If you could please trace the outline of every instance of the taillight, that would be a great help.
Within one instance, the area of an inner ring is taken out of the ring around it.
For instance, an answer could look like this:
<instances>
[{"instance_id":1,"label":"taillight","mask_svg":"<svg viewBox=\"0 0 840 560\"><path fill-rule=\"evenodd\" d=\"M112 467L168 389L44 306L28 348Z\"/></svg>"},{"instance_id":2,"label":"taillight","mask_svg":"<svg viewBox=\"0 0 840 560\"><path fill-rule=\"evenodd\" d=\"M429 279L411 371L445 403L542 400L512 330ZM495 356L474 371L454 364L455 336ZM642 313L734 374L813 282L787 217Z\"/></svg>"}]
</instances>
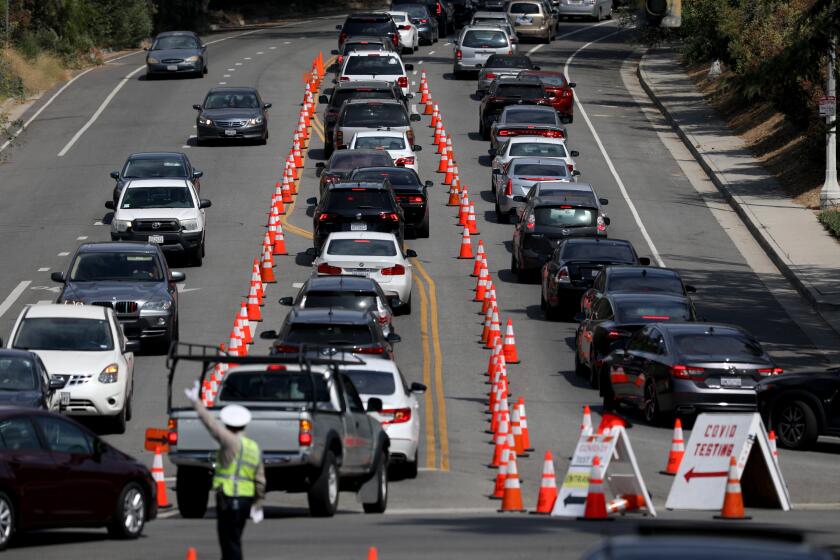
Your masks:
<instances>
[{"instance_id":1,"label":"taillight","mask_svg":"<svg viewBox=\"0 0 840 560\"><path fill-rule=\"evenodd\" d=\"M513 54L513 50L511 49L510 48L508 54L511 55Z\"/></svg>"},{"instance_id":2,"label":"taillight","mask_svg":"<svg viewBox=\"0 0 840 560\"><path fill-rule=\"evenodd\" d=\"M346 33L342 31L339 36L339 44L343 44L347 37L347 35Z\"/></svg>"},{"instance_id":3,"label":"taillight","mask_svg":"<svg viewBox=\"0 0 840 560\"><path fill-rule=\"evenodd\" d=\"M511 131L504 129L497 131L498 136L509 136L511 135Z\"/></svg>"},{"instance_id":4,"label":"taillight","mask_svg":"<svg viewBox=\"0 0 840 560\"><path fill-rule=\"evenodd\" d=\"M411 418L411 408L401 408L399 409L383 409L379 414L384 417L387 416L391 416L388 419L384 418L380 421L382 425L402 423L408 422Z\"/></svg>"},{"instance_id":5,"label":"taillight","mask_svg":"<svg viewBox=\"0 0 840 560\"><path fill-rule=\"evenodd\" d=\"M493 79L497 77L495 73L490 72L490 73L485 74L485 78L489 79Z\"/></svg>"},{"instance_id":6,"label":"taillight","mask_svg":"<svg viewBox=\"0 0 840 560\"><path fill-rule=\"evenodd\" d=\"M462 59L462 51L459 49L457 49L455 54L457 59L460 60Z\"/></svg>"},{"instance_id":7,"label":"taillight","mask_svg":"<svg viewBox=\"0 0 840 560\"><path fill-rule=\"evenodd\" d=\"M569 273L568 268L564 266L556 273L555 281L559 283L565 283L570 282Z\"/></svg>"},{"instance_id":8,"label":"taillight","mask_svg":"<svg viewBox=\"0 0 840 560\"><path fill-rule=\"evenodd\" d=\"M274 345L273 350L277 353L297 353L299 350L298 346L283 343L279 343Z\"/></svg>"},{"instance_id":9,"label":"taillight","mask_svg":"<svg viewBox=\"0 0 840 560\"><path fill-rule=\"evenodd\" d=\"M327 221L333 219L335 216L335 214L329 213L320 213L318 217L318 221Z\"/></svg>"},{"instance_id":10,"label":"taillight","mask_svg":"<svg viewBox=\"0 0 840 560\"><path fill-rule=\"evenodd\" d=\"M381 212L379 215L380 219L392 221L397 222L399 221L399 217L397 213L390 212Z\"/></svg>"},{"instance_id":11,"label":"taillight","mask_svg":"<svg viewBox=\"0 0 840 560\"><path fill-rule=\"evenodd\" d=\"M512 196L512 185L513 187L512 179L508 179L507 183L506 184L505 191L504 195L509 197Z\"/></svg>"},{"instance_id":12,"label":"taillight","mask_svg":"<svg viewBox=\"0 0 840 560\"><path fill-rule=\"evenodd\" d=\"M391 267L380 269L380 273L385 276L396 276L405 274L405 266L398 264Z\"/></svg>"},{"instance_id":13,"label":"taillight","mask_svg":"<svg viewBox=\"0 0 840 560\"><path fill-rule=\"evenodd\" d=\"M344 146L343 141L343 132L340 130L336 130L334 134L334 142L336 146L336 147L340 148Z\"/></svg>"},{"instance_id":14,"label":"taillight","mask_svg":"<svg viewBox=\"0 0 840 560\"><path fill-rule=\"evenodd\" d=\"M395 165L398 166L413 165L415 160L416 159L412 156L413 157L403 157L399 158L395 161Z\"/></svg>"},{"instance_id":15,"label":"taillight","mask_svg":"<svg viewBox=\"0 0 840 560\"><path fill-rule=\"evenodd\" d=\"M420 204L424 202L423 196L399 196L397 200L401 203L405 203Z\"/></svg>"},{"instance_id":16,"label":"taillight","mask_svg":"<svg viewBox=\"0 0 840 560\"><path fill-rule=\"evenodd\" d=\"M312 434L311 432L312 428L311 421L307 419L301 419L299 422L299 436L298 440L300 446L310 446L312 443Z\"/></svg>"},{"instance_id":17,"label":"taillight","mask_svg":"<svg viewBox=\"0 0 840 560\"><path fill-rule=\"evenodd\" d=\"M344 57L343 55L339 55L337 59L338 64L341 65L343 62Z\"/></svg>"},{"instance_id":18,"label":"taillight","mask_svg":"<svg viewBox=\"0 0 840 560\"><path fill-rule=\"evenodd\" d=\"M385 350L382 346L375 346L373 347L360 347L354 348L353 352L361 354L384 354Z\"/></svg>"},{"instance_id":19,"label":"taillight","mask_svg":"<svg viewBox=\"0 0 840 560\"><path fill-rule=\"evenodd\" d=\"M563 132L558 130L543 130L545 131L541 131L540 135L546 137L559 138L563 138L564 136Z\"/></svg>"},{"instance_id":20,"label":"taillight","mask_svg":"<svg viewBox=\"0 0 840 560\"><path fill-rule=\"evenodd\" d=\"M398 85L402 88L407 88L408 86L408 80L406 76L402 76L397 79L397 81Z\"/></svg>"},{"instance_id":21,"label":"taillight","mask_svg":"<svg viewBox=\"0 0 840 560\"><path fill-rule=\"evenodd\" d=\"M436 15L441 15L442 11L442 6L439 0L436 5Z\"/></svg>"},{"instance_id":22,"label":"taillight","mask_svg":"<svg viewBox=\"0 0 840 560\"><path fill-rule=\"evenodd\" d=\"M428 23L428 19L422 18L424 19L419 19L420 23Z\"/></svg>"},{"instance_id":23,"label":"taillight","mask_svg":"<svg viewBox=\"0 0 840 560\"><path fill-rule=\"evenodd\" d=\"M597 221L597 231L602 232L606 231L606 224L604 219L600 216L598 216Z\"/></svg>"},{"instance_id":24,"label":"taillight","mask_svg":"<svg viewBox=\"0 0 840 560\"><path fill-rule=\"evenodd\" d=\"M574 171L574 165L572 164L567 163L567 169L570 174Z\"/></svg>"},{"instance_id":25,"label":"taillight","mask_svg":"<svg viewBox=\"0 0 840 560\"><path fill-rule=\"evenodd\" d=\"M398 45L398 38L396 34L395 34L391 36L394 47L397 47Z\"/></svg>"},{"instance_id":26,"label":"taillight","mask_svg":"<svg viewBox=\"0 0 840 560\"><path fill-rule=\"evenodd\" d=\"M413 129L409 128L406 132L407 139L410 146L413 146L415 142L415 138L414 134Z\"/></svg>"},{"instance_id":27,"label":"taillight","mask_svg":"<svg viewBox=\"0 0 840 560\"><path fill-rule=\"evenodd\" d=\"M346 76L342 76L341 78L340 76L340 81L350 81L350 78Z\"/></svg>"},{"instance_id":28,"label":"taillight","mask_svg":"<svg viewBox=\"0 0 840 560\"><path fill-rule=\"evenodd\" d=\"M620 338L629 336L631 334L624 331L614 330L612 330L607 333L607 337L611 340L615 340L620 339Z\"/></svg>"},{"instance_id":29,"label":"taillight","mask_svg":"<svg viewBox=\"0 0 840 560\"><path fill-rule=\"evenodd\" d=\"M322 263L317 267L317 271L319 274L334 275L340 275L342 272L342 268L333 266L326 263Z\"/></svg>"},{"instance_id":30,"label":"taillight","mask_svg":"<svg viewBox=\"0 0 840 560\"><path fill-rule=\"evenodd\" d=\"M783 368L775 367L771 368L761 368L756 371L761 375L766 375L764 376L773 375L778 375L784 372Z\"/></svg>"},{"instance_id":31,"label":"taillight","mask_svg":"<svg viewBox=\"0 0 840 560\"><path fill-rule=\"evenodd\" d=\"M690 379L703 376L705 371L703 367L680 365L675 365L671 367L671 376L678 379Z\"/></svg>"},{"instance_id":32,"label":"taillight","mask_svg":"<svg viewBox=\"0 0 840 560\"><path fill-rule=\"evenodd\" d=\"M535 215L531 214L528 219L527 223L525 225L526 229L532 231L535 227Z\"/></svg>"},{"instance_id":33,"label":"taillight","mask_svg":"<svg viewBox=\"0 0 840 560\"><path fill-rule=\"evenodd\" d=\"M561 97L565 97L564 98L573 96L572 95L572 90L569 88L565 89L563 89L561 93Z\"/></svg>"}]
</instances>

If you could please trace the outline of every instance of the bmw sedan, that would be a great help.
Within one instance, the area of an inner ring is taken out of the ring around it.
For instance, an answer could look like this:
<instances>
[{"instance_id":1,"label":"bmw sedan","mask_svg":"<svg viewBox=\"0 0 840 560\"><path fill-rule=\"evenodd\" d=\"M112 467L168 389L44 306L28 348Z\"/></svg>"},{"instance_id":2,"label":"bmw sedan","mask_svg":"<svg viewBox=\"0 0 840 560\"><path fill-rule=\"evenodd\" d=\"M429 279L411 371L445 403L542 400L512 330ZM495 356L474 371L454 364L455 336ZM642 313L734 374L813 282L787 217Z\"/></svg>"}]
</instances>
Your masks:
<instances>
[{"instance_id":1,"label":"bmw sedan","mask_svg":"<svg viewBox=\"0 0 840 560\"><path fill-rule=\"evenodd\" d=\"M196 143L200 144L207 140L219 140L223 139L238 140L248 139L266 143L269 136L267 111L273 104L263 102L257 90L250 87L224 87L211 89L202 104L192 105L198 113L196 122L197 130Z\"/></svg>"},{"instance_id":2,"label":"bmw sedan","mask_svg":"<svg viewBox=\"0 0 840 560\"><path fill-rule=\"evenodd\" d=\"M207 73L207 48L196 33L189 31L170 31L158 34L151 47L147 49L146 64L146 74L147 78L159 75L190 74L202 77Z\"/></svg>"}]
</instances>

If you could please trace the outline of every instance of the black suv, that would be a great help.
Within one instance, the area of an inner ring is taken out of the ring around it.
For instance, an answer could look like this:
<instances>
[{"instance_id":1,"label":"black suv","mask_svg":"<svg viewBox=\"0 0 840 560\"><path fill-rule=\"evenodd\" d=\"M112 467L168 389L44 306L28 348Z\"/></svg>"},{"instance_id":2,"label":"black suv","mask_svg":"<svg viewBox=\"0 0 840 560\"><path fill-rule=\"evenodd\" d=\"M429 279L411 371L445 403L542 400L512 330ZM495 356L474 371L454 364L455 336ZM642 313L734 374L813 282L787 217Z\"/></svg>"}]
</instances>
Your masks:
<instances>
[{"instance_id":1,"label":"black suv","mask_svg":"<svg viewBox=\"0 0 840 560\"><path fill-rule=\"evenodd\" d=\"M324 112L325 157L329 157L334 149L333 136L335 125L342 107L346 101L354 99L375 99L398 100L402 101L408 110L408 100L403 94L401 88L394 83L382 81L354 81L350 82L341 82L332 89L330 95L323 94L319 96L319 102L326 105Z\"/></svg>"},{"instance_id":2,"label":"black suv","mask_svg":"<svg viewBox=\"0 0 840 560\"><path fill-rule=\"evenodd\" d=\"M498 119L505 107L517 104L537 104L550 106L551 102L548 94L539 78L533 77L524 77L520 78L502 78L494 80L490 85L487 93L481 100L479 111L479 131L483 139L488 140L490 136L490 130L494 121Z\"/></svg>"},{"instance_id":3,"label":"black suv","mask_svg":"<svg viewBox=\"0 0 840 560\"><path fill-rule=\"evenodd\" d=\"M390 15L381 13L356 13L348 16L343 25L337 25L335 28L341 31L338 40L338 51L343 50L344 43L348 38L361 35L364 36L387 37L391 40L395 49L399 49L399 32L397 27Z\"/></svg>"},{"instance_id":4,"label":"black suv","mask_svg":"<svg viewBox=\"0 0 840 560\"><path fill-rule=\"evenodd\" d=\"M433 186L433 181L422 182L416 172L412 169L396 167L379 167L377 168L359 168L350 175L350 181L372 181L376 182L387 179L404 214L406 226L412 228L415 237L422 238L428 238L430 224L427 189Z\"/></svg>"},{"instance_id":5,"label":"black suv","mask_svg":"<svg viewBox=\"0 0 840 560\"><path fill-rule=\"evenodd\" d=\"M331 184L341 182L349 177L352 172L359 168L378 167L393 167L394 163L387 151L371 149L356 149L352 150L341 150L334 152L327 162L318 162L316 174L320 177L320 186L319 192L322 197L326 188Z\"/></svg>"},{"instance_id":6,"label":"black suv","mask_svg":"<svg viewBox=\"0 0 840 560\"><path fill-rule=\"evenodd\" d=\"M307 199L307 204L315 205L313 216L314 246L319 252L329 233L340 231L369 231L393 233L402 247L404 239L404 212L397 202L388 180L378 182L355 182L337 183L328 187L320 201L313 197Z\"/></svg>"}]
</instances>

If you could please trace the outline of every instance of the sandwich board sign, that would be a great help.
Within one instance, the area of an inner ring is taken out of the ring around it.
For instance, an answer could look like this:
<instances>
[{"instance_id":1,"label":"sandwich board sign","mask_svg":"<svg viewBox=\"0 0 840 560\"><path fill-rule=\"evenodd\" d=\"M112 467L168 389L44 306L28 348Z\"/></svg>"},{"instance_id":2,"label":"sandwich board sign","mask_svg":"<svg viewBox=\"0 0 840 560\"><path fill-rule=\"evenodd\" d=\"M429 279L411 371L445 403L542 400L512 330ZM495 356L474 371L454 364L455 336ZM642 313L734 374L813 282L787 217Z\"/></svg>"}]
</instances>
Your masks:
<instances>
[{"instance_id":1,"label":"sandwich board sign","mask_svg":"<svg viewBox=\"0 0 840 560\"><path fill-rule=\"evenodd\" d=\"M593 460L597 455L604 473L604 487L607 499L626 497L639 505L643 503L647 513L655 517L656 513L643 480L626 431L623 426L616 426L598 435L581 435L561 487L551 515L566 517L582 517L584 512Z\"/></svg>"},{"instance_id":2,"label":"sandwich board sign","mask_svg":"<svg viewBox=\"0 0 840 560\"><path fill-rule=\"evenodd\" d=\"M791 507L789 493L777 461L773 458L767 433L758 413L729 414L705 413L697 417L666 503L667 509L718 510L722 507L728 475L730 456L736 458L745 506L773 508L789 511Z\"/></svg>"}]
</instances>

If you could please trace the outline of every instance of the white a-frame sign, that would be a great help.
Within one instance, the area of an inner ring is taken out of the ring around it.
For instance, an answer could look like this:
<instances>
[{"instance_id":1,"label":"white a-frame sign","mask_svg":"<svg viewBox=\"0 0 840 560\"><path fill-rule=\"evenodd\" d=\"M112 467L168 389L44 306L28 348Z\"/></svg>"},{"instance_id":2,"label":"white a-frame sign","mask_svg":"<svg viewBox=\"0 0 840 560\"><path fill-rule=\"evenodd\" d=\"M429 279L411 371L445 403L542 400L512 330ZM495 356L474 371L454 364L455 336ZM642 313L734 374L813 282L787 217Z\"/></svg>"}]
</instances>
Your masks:
<instances>
[{"instance_id":1,"label":"white a-frame sign","mask_svg":"<svg viewBox=\"0 0 840 560\"><path fill-rule=\"evenodd\" d=\"M746 506L782 509L787 512L791 507L788 491L778 464L772 455L768 436L758 413L728 414L715 414L705 413L698 416L691 431L684 455L670 491L666 505L667 509L719 510L723 503L730 460L733 455L736 459L744 502Z\"/></svg>"},{"instance_id":2,"label":"white a-frame sign","mask_svg":"<svg viewBox=\"0 0 840 560\"><path fill-rule=\"evenodd\" d=\"M554 516L579 517L584 514L585 506L593 460L597 456L604 471L605 490L607 501L620 500L633 505L626 510L641 510L655 517L656 513L643 480L625 428L617 425L609 431L598 435L582 435L577 443L574 455L559 492L552 514Z\"/></svg>"}]
</instances>

